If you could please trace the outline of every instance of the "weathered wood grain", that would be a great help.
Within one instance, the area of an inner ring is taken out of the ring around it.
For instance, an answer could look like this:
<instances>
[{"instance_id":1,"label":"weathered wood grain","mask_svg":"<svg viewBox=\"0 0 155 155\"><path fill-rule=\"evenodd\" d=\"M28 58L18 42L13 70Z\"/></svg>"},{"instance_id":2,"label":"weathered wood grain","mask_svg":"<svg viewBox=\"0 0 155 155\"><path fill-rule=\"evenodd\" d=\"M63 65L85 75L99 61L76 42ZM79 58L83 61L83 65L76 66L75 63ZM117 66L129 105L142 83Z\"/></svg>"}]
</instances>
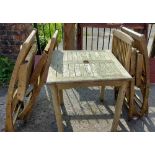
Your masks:
<instances>
[{"instance_id":1,"label":"weathered wood grain","mask_svg":"<svg viewBox=\"0 0 155 155\"><path fill-rule=\"evenodd\" d=\"M124 97L127 83L131 80L131 76L129 74L121 64L116 58L110 51L105 52L97 51L76 51L69 50L71 51L54 51L54 53L52 59L52 63L49 69L46 84L51 86L50 87L52 88L53 96L53 102L55 113L58 129L58 131L63 131L62 117L61 115L60 102L63 103L62 94L59 92L65 89L80 87L99 86L104 86L108 85L113 86L118 86L120 87L119 96L117 101L116 106L115 116L113 122L112 131L116 131L118 124L122 107ZM60 61L56 61L54 60L59 60Z\"/></svg>"},{"instance_id":2,"label":"weathered wood grain","mask_svg":"<svg viewBox=\"0 0 155 155\"><path fill-rule=\"evenodd\" d=\"M78 51L78 53L75 49L75 51L58 51L62 53L61 54L57 54L56 55L57 51L54 51L53 57L52 59L54 63L52 63L49 70L47 79L46 83L48 84L58 82L62 82L64 83L69 81L82 81L99 80L113 80L113 78L118 79L127 79L131 77L128 73L120 63L111 52L106 52ZM63 59L63 62L58 61L54 61L54 60L58 60ZM63 56L60 59L59 55ZM74 54L74 59L73 57Z\"/></svg>"}]
</instances>

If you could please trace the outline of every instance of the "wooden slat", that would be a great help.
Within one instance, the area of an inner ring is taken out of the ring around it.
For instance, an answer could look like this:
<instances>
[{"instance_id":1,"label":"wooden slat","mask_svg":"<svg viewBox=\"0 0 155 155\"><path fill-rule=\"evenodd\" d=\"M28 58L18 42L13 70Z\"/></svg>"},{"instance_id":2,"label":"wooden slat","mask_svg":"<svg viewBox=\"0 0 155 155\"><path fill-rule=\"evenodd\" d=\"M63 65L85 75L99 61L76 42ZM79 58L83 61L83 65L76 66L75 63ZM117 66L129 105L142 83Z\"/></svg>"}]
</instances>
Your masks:
<instances>
[{"instance_id":1,"label":"wooden slat","mask_svg":"<svg viewBox=\"0 0 155 155\"><path fill-rule=\"evenodd\" d=\"M45 52L44 52L41 57L33 72L30 80L30 84L35 84L36 82L37 80L38 82L38 77L39 77L42 70L47 60L48 56Z\"/></svg>"},{"instance_id":2,"label":"wooden slat","mask_svg":"<svg viewBox=\"0 0 155 155\"><path fill-rule=\"evenodd\" d=\"M53 69L49 72L47 83L56 82L64 82L69 80L74 81L90 80L94 80L94 76L96 80L109 79L111 79L116 78L121 79L125 78L126 79L130 78L130 76L113 55L111 52L95 52L89 51L83 52L85 51L78 52L74 51L66 51L67 52L61 52L64 53L70 59L68 60L67 58L67 61L62 58L63 60L62 64L56 63L57 61L51 66L52 68ZM57 60L57 56L59 55L55 53L53 58L55 62L56 59ZM74 52L77 55L76 60L73 58ZM55 70L57 73L56 75L51 73L53 72L52 70ZM68 73L69 71L69 76L68 78ZM70 54L71 56L71 57L69 56ZM60 76L59 77L59 78L56 77ZM101 63L101 67L100 65Z\"/></svg>"},{"instance_id":3,"label":"wooden slat","mask_svg":"<svg viewBox=\"0 0 155 155\"><path fill-rule=\"evenodd\" d=\"M81 77L81 79L85 79L86 76L87 78L87 72L86 72L84 64L80 64Z\"/></svg>"},{"instance_id":4,"label":"wooden slat","mask_svg":"<svg viewBox=\"0 0 155 155\"><path fill-rule=\"evenodd\" d=\"M17 89L16 89L13 96L11 109L11 113L13 113L14 109L15 111L16 105L17 105L19 101L17 97Z\"/></svg>"},{"instance_id":5,"label":"wooden slat","mask_svg":"<svg viewBox=\"0 0 155 155\"><path fill-rule=\"evenodd\" d=\"M72 64L69 64L68 69L69 67L69 73L71 78L74 78L76 74L75 73L74 64L70 63Z\"/></svg>"},{"instance_id":6,"label":"wooden slat","mask_svg":"<svg viewBox=\"0 0 155 155\"><path fill-rule=\"evenodd\" d=\"M75 64L75 73L77 77L80 77L81 75L80 64Z\"/></svg>"},{"instance_id":7,"label":"wooden slat","mask_svg":"<svg viewBox=\"0 0 155 155\"><path fill-rule=\"evenodd\" d=\"M63 77L69 77L69 71L68 64L64 64L63 67Z\"/></svg>"},{"instance_id":8,"label":"wooden slat","mask_svg":"<svg viewBox=\"0 0 155 155\"><path fill-rule=\"evenodd\" d=\"M64 44L63 49L66 50L74 50L75 48L75 24L73 23L65 23L64 26L64 41L63 46Z\"/></svg>"},{"instance_id":9,"label":"wooden slat","mask_svg":"<svg viewBox=\"0 0 155 155\"><path fill-rule=\"evenodd\" d=\"M12 114L12 99L14 91L15 86L17 83L18 78L18 74L20 67L20 66L24 61L26 57L29 52L30 48L31 48L33 43L34 43L36 32L38 30L34 29L23 44L20 48L20 51L15 64L14 69L12 73L11 79L9 85L7 98L6 113L6 131L12 131L14 130Z\"/></svg>"},{"instance_id":10,"label":"wooden slat","mask_svg":"<svg viewBox=\"0 0 155 155\"><path fill-rule=\"evenodd\" d=\"M139 86L141 85L141 81L142 71L143 59L143 55L139 53L137 55L137 60L136 73L136 85Z\"/></svg>"},{"instance_id":11,"label":"wooden slat","mask_svg":"<svg viewBox=\"0 0 155 155\"><path fill-rule=\"evenodd\" d=\"M61 64L59 66L57 63L57 68L56 77L59 78L63 78L63 68Z\"/></svg>"},{"instance_id":12,"label":"wooden slat","mask_svg":"<svg viewBox=\"0 0 155 155\"><path fill-rule=\"evenodd\" d=\"M92 72L90 64L88 63L89 64L84 64L85 69L87 73L87 76L93 76L93 72Z\"/></svg>"},{"instance_id":13,"label":"wooden slat","mask_svg":"<svg viewBox=\"0 0 155 155\"><path fill-rule=\"evenodd\" d=\"M18 75L18 89L17 96L20 101L23 101L26 90L29 83L30 78L32 73L34 62L34 57L36 53L36 45L34 44L30 50L30 51L25 60L25 61L20 67Z\"/></svg>"},{"instance_id":14,"label":"wooden slat","mask_svg":"<svg viewBox=\"0 0 155 155\"><path fill-rule=\"evenodd\" d=\"M135 77L136 69L136 63L137 49L136 51L135 47L131 53L131 57L130 68L130 72L131 76Z\"/></svg>"},{"instance_id":15,"label":"wooden slat","mask_svg":"<svg viewBox=\"0 0 155 155\"><path fill-rule=\"evenodd\" d=\"M91 68L91 69L93 73L94 77L98 77L98 75L97 71L95 67L95 64L93 63L90 64Z\"/></svg>"},{"instance_id":16,"label":"wooden slat","mask_svg":"<svg viewBox=\"0 0 155 155\"><path fill-rule=\"evenodd\" d=\"M114 30L113 32L113 36L114 35L118 38L124 42L125 42L130 45L132 45L132 44L134 40L129 36L125 33L119 30Z\"/></svg>"},{"instance_id":17,"label":"wooden slat","mask_svg":"<svg viewBox=\"0 0 155 155\"><path fill-rule=\"evenodd\" d=\"M19 104L13 118L13 123L14 125L17 119L22 105L20 104Z\"/></svg>"},{"instance_id":18,"label":"wooden slat","mask_svg":"<svg viewBox=\"0 0 155 155\"><path fill-rule=\"evenodd\" d=\"M76 52L72 52L73 60L73 61L77 61L78 60L77 55L77 53Z\"/></svg>"}]
</instances>

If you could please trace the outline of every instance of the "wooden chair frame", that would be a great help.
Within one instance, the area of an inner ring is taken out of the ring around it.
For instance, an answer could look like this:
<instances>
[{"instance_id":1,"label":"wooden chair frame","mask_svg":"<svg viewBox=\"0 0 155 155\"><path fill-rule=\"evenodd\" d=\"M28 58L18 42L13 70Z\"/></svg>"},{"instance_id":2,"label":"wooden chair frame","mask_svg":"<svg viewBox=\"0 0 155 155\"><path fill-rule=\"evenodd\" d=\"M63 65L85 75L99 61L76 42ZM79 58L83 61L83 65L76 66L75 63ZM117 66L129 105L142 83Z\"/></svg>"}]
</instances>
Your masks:
<instances>
[{"instance_id":1,"label":"wooden chair frame","mask_svg":"<svg viewBox=\"0 0 155 155\"><path fill-rule=\"evenodd\" d=\"M128 70L134 80L134 82L131 86L130 84L131 93L129 94L131 97L133 101L131 104L129 100L129 118L131 118L135 116L140 116L140 117L145 115L148 114L148 99L149 95L150 79L149 59L148 54L147 47L147 43L146 39L144 35L136 32L132 30L125 27L121 27L121 30L125 33L129 35L133 38L134 42L133 43L133 49L130 62L130 69ZM139 88L141 92L142 96L142 101L140 98L135 92L135 86Z\"/></svg>"},{"instance_id":2,"label":"wooden chair frame","mask_svg":"<svg viewBox=\"0 0 155 155\"><path fill-rule=\"evenodd\" d=\"M47 76L48 70L50 64L53 51L56 45L58 31L55 32L53 36L49 41L39 61L34 68L34 60L36 51L35 37L36 33L36 29L35 28L26 40L21 47L19 54L16 61L12 75L9 86L7 98L6 115L6 123L5 130L8 131L14 131L15 129L15 124L18 119L22 119L23 120L27 119L32 110L33 105L34 106L36 99L39 94L42 87L45 84Z\"/></svg>"},{"instance_id":3,"label":"wooden chair frame","mask_svg":"<svg viewBox=\"0 0 155 155\"><path fill-rule=\"evenodd\" d=\"M130 60L132 48L133 39L128 35L120 30L114 30L113 33L112 48L112 52L115 56L121 63L125 68L127 70L129 70L130 62ZM100 100L103 101L104 99L104 92L105 88L103 85L100 90ZM117 98L118 90L118 88L115 88L115 98Z\"/></svg>"}]
</instances>

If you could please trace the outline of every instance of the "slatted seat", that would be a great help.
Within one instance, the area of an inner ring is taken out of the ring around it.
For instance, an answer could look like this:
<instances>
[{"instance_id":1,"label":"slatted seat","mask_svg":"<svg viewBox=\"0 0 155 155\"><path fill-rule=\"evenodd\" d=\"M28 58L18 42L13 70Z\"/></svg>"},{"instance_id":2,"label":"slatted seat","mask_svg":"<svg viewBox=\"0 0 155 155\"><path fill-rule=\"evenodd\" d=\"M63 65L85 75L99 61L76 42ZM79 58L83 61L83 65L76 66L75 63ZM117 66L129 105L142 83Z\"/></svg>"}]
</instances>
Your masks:
<instances>
[{"instance_id":1,"label":"slatted seat","mask_svg":"<svg viewBox=\"0 0 155 155\"><path fill-rule=\"evenodd\" d=\"M122 26L121 30L132 37L134 41L133 44L132 52L130 62L130 66L129 70L128 70L132 77L133 77L134 81L133 85L130 86L131 91L130 91L129 95L133 98L133 103L129 101L128 100L129 108L129 118L131 118L134 116L143 116L148 113L148 101L149 93L150 79L149 74L150 76L149 69L149 61L147 47L147 43L146 39L144 35L136 32L127 28L123 27ZM137 94L135 90L137 88L139 88L140 92L141 92L142 98Z\"/></svg>"},{"instance_id":2,"label":"slatted seat","mask_svg":"<svg viewBox=\"0 0 155 155\"><path fill-rule=\"evenodd\" d=\"M7 98L6 115L6 125L5 130L8 131L14 131L16 122L19 119L27 119L31 111L37 97L43 85L45 84L47 76L49 66L51 61L52 53L56 45L58 31L55 32L52 38L53 39L50 39L39 60L35 67L34 66L35 62L34 62L37 49L36 48L35 37L36 31L35 28L26 40L21 47L19 54L16 61L12 75L9 86Z\"/></svg>"}]
</instances>

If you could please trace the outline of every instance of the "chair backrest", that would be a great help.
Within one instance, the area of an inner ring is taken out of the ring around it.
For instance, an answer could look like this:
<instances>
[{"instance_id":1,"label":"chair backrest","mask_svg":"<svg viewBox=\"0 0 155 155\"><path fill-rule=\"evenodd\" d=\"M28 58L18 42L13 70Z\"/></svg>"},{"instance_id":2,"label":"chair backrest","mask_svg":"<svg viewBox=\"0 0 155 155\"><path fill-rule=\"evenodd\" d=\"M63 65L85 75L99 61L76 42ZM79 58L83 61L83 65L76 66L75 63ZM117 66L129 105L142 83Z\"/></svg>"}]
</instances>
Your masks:
<instances>
[{"instance_id":1,"label":"chair backrest","mask_svg":"<svg viewBox=\"0 0 155 155\"><path fill-rule=\"evenodd\" d=\"M114 30L113 33L112 49L112 52L120 62L127 70L128 71L129 71L130 61L131 54L132 48L133 39L130 36L119 30Z\"/></svg>"},{"instance_id":2,"label":"chair backrest","mask_svg":"<svg viewBox=\"0 0 155 155\"><path fill-rule=\"evenodd\" d=\"M18 104L21 103L23 103L25 94L33 71L34 57L37 50L37 48L35 42L36 29L34 29L20 48L20 50L14 67L9 85L7 97L6 108L6 131L13 131L13 126L15 123L18 117L18 115L20 111L22 108L22 104Z\"/></svg>"},{"instance_id":3,"label":"chair backrest","mask_svg":"<svg viewBox=\"0 0 155 155\"><path fill-rule=\"evenodd\" d=\"M36 29L34 29L20 48L20 51L15 64L14 69L12 73L11 79L9 84L8 93L7 99L9 103L12 99L14 95L15 97L17 93L17 97L20 101L21 100L23 99L23 95L25 92L25 90L29 80L29 78L32 72L34 56L36 52L36 45L34 44L35 40ZM16 86L17 82L18 80L18 86ZM15 88L18 87L18 89Z\"/></svg>"},{"instance_id":4,"label":"chair backrest","mask_svg":"<svg viewBox=\"0 0 155 155\"><path fill-rule=\"evenodd\" d=\"M35 40L36 29L35 28L23 44L20 49L20 51L18 57L16 61L12 75L9 86L7 99L6 114L6 131L14 131L14 126L17 119L23 119L27 118L30 113L38 95L39 95L41 89L43 85L46 81L48 70L50 64L53 51L56 45L56 43L58 31L56 31L52 38L48 43L39 60L35 67L34 68L35 60L35 54L37 50Z\"/></svg>"},{"instance_id":5,"label":"chair backrest","mask_svg":"<svg viewBox=\"0 0 155 155\"><path fill-rule=\"evenodd\" d=\"M30 82L31 84L35 84L40 85L40 87L46 82L48 71L51 61L54 48L56 47L57 41L58 30L56 30L52 38L52 39L49 40L48 43L45 48L42 55L41 56L40 60L39 60L34 69ZM38 80L39 84L35 82L37 82Z\"/></svg>"},{"instance_id":6,"label":"chair backrest","mask_svg":"<svg viewBox=\"0 0 155 155\"><path fill-rule=\"evenodd\" d=\"M131 36L133 39L134 40L133 45L134 49L131 57L131 74L132 72L132 68L136 68L135 77L136 75L136 85L139 86L142 84L142 83L147 85L148 87L150 82L150 77L149 60L147 47L147 43L146 39L144 35L136 32L132 30L125 27L121 27L121 30L125 33ZM136 62L135 66L133 66L133 62L134 63Z\"/></svg>"}]
</instances>

